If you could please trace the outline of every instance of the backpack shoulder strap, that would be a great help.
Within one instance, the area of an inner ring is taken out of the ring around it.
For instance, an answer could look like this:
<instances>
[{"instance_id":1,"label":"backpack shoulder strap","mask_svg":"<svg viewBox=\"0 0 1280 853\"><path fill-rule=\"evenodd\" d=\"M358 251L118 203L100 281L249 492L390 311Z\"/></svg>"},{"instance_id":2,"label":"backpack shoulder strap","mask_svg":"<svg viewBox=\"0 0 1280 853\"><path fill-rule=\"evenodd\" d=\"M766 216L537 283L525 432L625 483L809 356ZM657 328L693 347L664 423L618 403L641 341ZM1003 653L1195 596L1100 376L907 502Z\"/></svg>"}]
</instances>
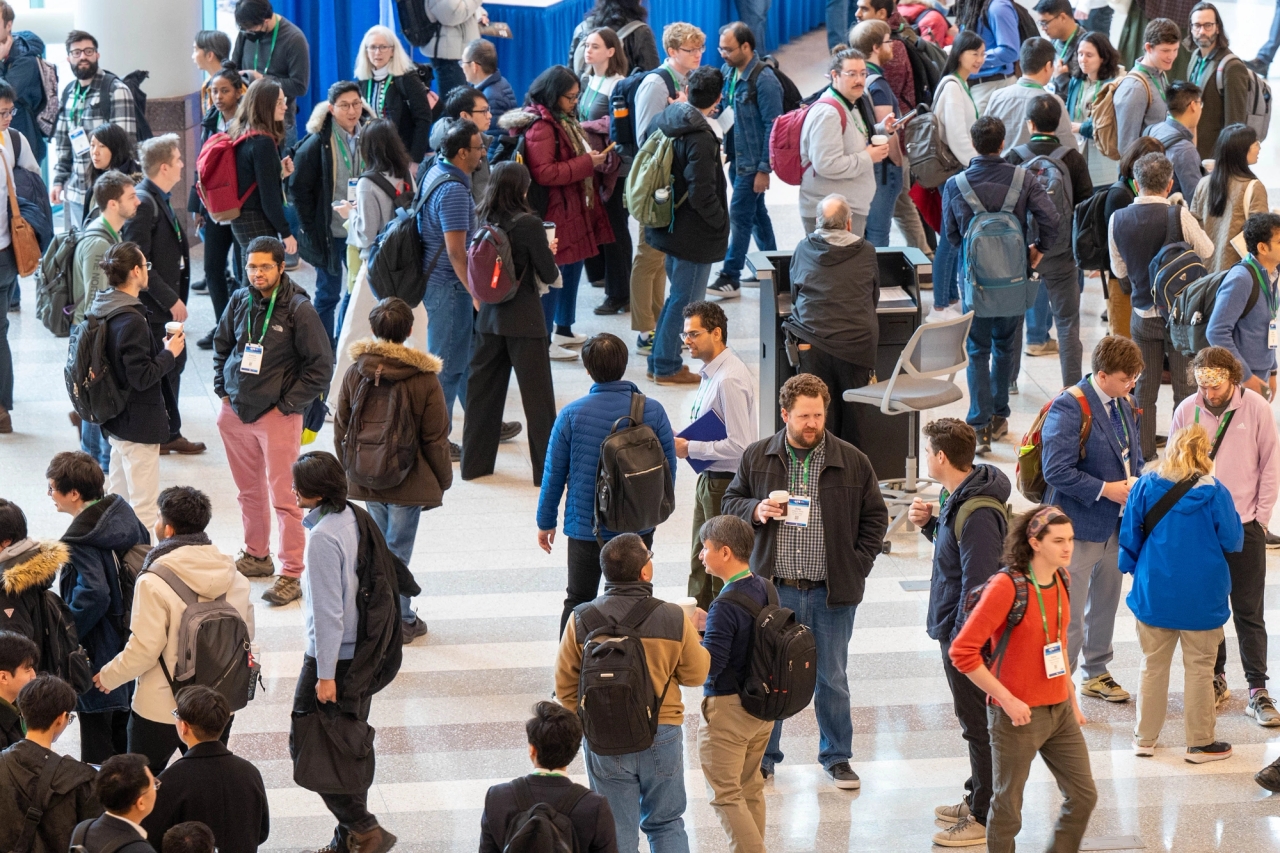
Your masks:
<instances>
[{"instance_id":1,"label":"backpack shoulder strap","mask_svg":"<svg viewBox=\"0 0 1280 853\"><path fill-rule=\"evenodd\" d=\"M165 582L180 598L188 607L198 603L199 596L169 568L160 563L153 563L147 568L146 572L153 574Z\"/></svg>"},{"instance_id":2,"label":"backpack shoulder strap","mask_svg":"<svg viewBox=\"0 0 1280 853\"><path fill-rule=\"evenodd\" d=\"M990 495L978 495L964 501L957 511L954 527L957 542L961 541L963 528L971 515L976 511L983 508L996 510L1000 514L1002 519L1007 519L1008 511L1006 503Z\"/></svg>"},{"instance_id":3,"label":"backpack shoulder strap","mask_svg":"<svg viewBox=\"0 0 1280 853\"><path fill-rule=\"evenodd\" d=\"M1168 207L1166 222L1166 245L1176 242L1182 242L1181 210L1179 206L1175 204L1169 204Z\"/></svg>"},{"instance_id":4,"label":"backpack shoulder strap","mask_svg":"<svg viewBox=\"0 0 1280 853\"><path fill-rule=\"evenodd\" d=\"M1241 317L1248 315L1256 305L1260 296L1260 286L1257 277L1251 273L1252 289Z\"/></svg>"},{"instance_id":5,"label":"backpack shoulder strap","mask_svg":"<svg viewBox=\"0 0 1280 853\"><path fill-rule=\"evenodd\" d=\"M1081 409L1082 414L1080 445L1081 458L1084 458L1085 450L1085 445L1091 432L1092 420L1091 407L1087 397L1078 385L1071 385L1065 391L1071 396L1075 398Z\"/></svg>"},{"instance_id":6,"label":"backpack shoulder strap","mask_svg":"<svg viewBox=\"0 0 1280 853\"><path fill-rule=\"evenodd\" d=\"M662 600L651 596L637 602L629 611L624 619L618 623L620 627L635 629L639 627L657 608L663 604Z\"/></svg>"},{"instance_id":7,"label":"backpack shoulder strap","mask_svg":"<svg viewBox=\"0 0 1280 853\"><path fill-rule=\"evenodd\" d=\"M1136 70L1131 74L1138 77L1144 88L1146 95L1147 108L1150 108L1153 98L1151 82L1148 78L1146 73Z\"/></svg>"},{"instance_id":8,"label":"backpack shoulder strap","mask_svg":"<svg viewBox=\"0 0 1280 853\"><path fill-rule=\"evenodd\" d=\"M398 194L396 188L380 173L371 169L361 173L360 177L368 178L373 183L377 186L390 198L394 201Z\"/></svg>"},{"instance_id":9,"label":"backpack shoulder strap","mask_svg":"<svg viewBox=\"0 0 1280 853\"><path fill-rule=\"evenodd\" d=\"M1021 162L1019 165L1024 165L1036 156L1030 149L1029 144L1022 144L1011 149L1019 155Z\"/></svg>"},{"instance_id":10,"label":"backpack shoulder strap","mask_svg":"<svg viewBox=\"0 0 1280 853\"><path fill-rule=\"evenodd\" d=\"M746 595L735 591L733 592L724 592L718 597L737 605L747 612L754 621L763 609L763 606Z\"/></svg>"},{"instance_id":11,"label":"backpack shoulder strap","mask_svg":"<svg viewBox=\"0 0 1280 853\"><path fill-rule=\"evenodd\" d=\"M72 849L83 846L87 836L87 832L90 826L97 818L91 818L79 822L75 827L71 836L70 847Z\"/></svg>"},{"instance_id":12,"label":"backpack shoulder strap","mask_svg":"<svg viewBox=\"0 0 1280 853\"><path fill-rule=\"evenodd\" d=\"M830 97L824 95L814 103L824 103L834 107L840 119L842 135L847 127L847 112L843 105L838 101Z\"/></svg>"},{"instance_id":13,"label":"backpack shoulder strap","mask_svg":"<svg viewBox=\"0 0 1280 853\"><path fill-rule=\"evenodd\" d=\"M1068 150L1065 146L1058 146L1049 156L1053 159L1063 163L1066 156L1068 151Z\"/></svg>"},{"instance_id":14,"label":"backpack shoulder strap","mask_svg":"<svg viewBox=\"0 0 1280 853\"><path fill-rule=\"evenodd\" d=\"M52 783L53 777L62 760L62 756L51 752L45 760L37 780L26 812L22 831L12 849L13 853L29 853L39 825L52 794Z\"/></svg>"},{"instance_id":15,"label":"backpack shoulder strap","mask_svg":"<svg viewBox=\"0 0 1280 853\"><path fill-rule=\"evenodd\" d=\"M512 787L515 797L517 810L522 813L533 807L534 803L530 786L526 777L522 776L512 780Z\"/></svg>"},{"instance_id":16,"label":"backpack shoulder strap","mask_svg":"<svg viewBox=\"0 0 1280 853\"><path fill-rule=\"evenodd\" d=\"M641 20L637 19L630 22L617 30L616 35L619 40L623 40L639 29L645 23Z\"/></svg>"},{"instance_id":17,"label":"backpack shoulder strap","mask_svg":"<svg viewBox=\"0 0 1280 853\"><path fill-rule=\"evenodd\" d=\"M1198 475L1180 481L1167 491L1143 517L1142 528L1144 536L1150 536L1153 530L1178 501L1189 492L1199 479Z\"/></svg>"},{"instance_id":18,"label":"backpack shoulder strap","mask_svg":"<svg viewBox=\"0 0 1280 853\"><path fill-rule=\"evenodd\" d=\"M594 604L590 604L578 611L577 616L583 630L582 635L576 638L580 645L590 634L608 624L598 609Z\"/></svg>"},{"instance_id":19,"label":"backpack shoulder strap","mask_svg":"<svg viewBox=\"0 0 1280 853\"><path fill-rule=\"evenodd\" d=\"M981 212L988 212L974 191L965 174L962 172L955 175L956 186L975 215Z\"/></svg>"},{"instance_id":20,"label":"backpack shoulder strap","mask_svg":"<svg viewBox=\"0 0 1280 853\"><path fill-rule=\"evenodd\" d=\"M632 426L639 426L644 424L644 411L646 398L641 392L637 391L632 394L630 402L630 411L629 416L632 422Z\"/></svg>"},{"instance_id":21,"label":"backpack shoulder strap","mask_svg":"<svg viewBox=\"0 0 1280 853\"><path fill-rule=\"evenodd\" d=\"M1026 174L1026 170L1021 167L1015 167L1014 175L1001 207L1001 212L1006 213L1013 213L1022 191Z\"/></svg>"},{"instance_id":22,"label":"backpack shoulder strap","mask_svg":"<svg viewBox=\"0 0 1280 853\"><path fill-rule=\"evenodd\" d=\"M568 817L578 804L591 790L574 782L570 787L555 805L554 808L557 813Z\"/></svg>"}]
</instances>

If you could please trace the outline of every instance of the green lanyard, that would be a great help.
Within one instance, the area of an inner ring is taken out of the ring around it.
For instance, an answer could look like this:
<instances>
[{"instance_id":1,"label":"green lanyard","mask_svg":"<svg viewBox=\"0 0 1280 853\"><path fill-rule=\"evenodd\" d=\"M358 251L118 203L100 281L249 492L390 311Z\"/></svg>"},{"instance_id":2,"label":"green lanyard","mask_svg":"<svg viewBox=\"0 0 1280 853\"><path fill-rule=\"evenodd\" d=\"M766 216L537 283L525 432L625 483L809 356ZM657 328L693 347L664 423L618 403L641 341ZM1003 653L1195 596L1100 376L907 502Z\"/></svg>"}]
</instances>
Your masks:
<instances>
[{"instance_id":1,"label":"green lanyard","mask_svg":"<svg viewBox=\"0 0 1280 853\"><path fill-rule=\"evenodd\" d=\"M1080 27L1077 25L1071 36L1064 41L1058 52L1058 59L1062 62L1067 63L1071 50L1071 45L1080 32Z\"/></svg>"},{"instance_id":2,"label":"green lanyard","mask_svg":"<svg viewBox=\"0 0 1280 853\"><path fill-rule=\"evenodd\" d=\"M558 771L535 770L532 775L543 776L545 777L550 776L554 776L565 777L565 774Z\"/></svg>"},{"instance_id":3,"label":"green lanyard","mask_svg":"<svg viewBox=\"0 0 1280 853\"><path fill-rule=\"evenodd\" d=\"M338 144L340 154L342 155L344 166L346 167L348 174L352 174L352 153L345 140L342 130L335 124L333 131L334 137Z\"/></svg>"},{"instance_id":4,"label":"green lanyard","mask_svg":"<svg viewBox=\"0 0 1280 853\"><path fill-rule=\"evenodd\" d=\"M1136 184L1132 178L1129 178L1124 181L1136 198L1138 192L1136 188Z\"/></svg>"},{"instance_id":5,"label":"green lanyard","mask_svg":"<svg viewBox=\"0 0 1280 853\"><path fill-rule=\"evenodd\" d=\"M261 346L269 327L269 324L280 288L278 284L272 295L264 321L261 334L256 343ZM246 329L247 339L249 343L254 343L253 340L251 323L252 303L252 289L251 287L248 299L248 311L246 311Z\"/></svg>"},{"instance_id":6,"label":"green lanyard","mask_svg":"<svg viewBox=\"0 0 1280 853\"><path fill-rule=\"evenodd\" d=\"M1251 255L1245 259L1245 263L1250 267L1256 277L1260 287L1266 298L1268 307L1273 319L1277 311L1277 296L1272 289L1265 273L1254 257Z\"/></svg>"},{"instance_id":7,"label":"green lanyard","mask_svg":"<svg viewBox=\"0 0 1280 853\"><path fill-rule=\"evenodd\" d=\"M586 121L590 120L590 113L596 102L603 97L601 87L607 78L599 77L592 75L591 79L599 80L600 84L593 88L588 84L587 89L587 93L591 98L580 98L578 104L578 112L580 121Z\"/></svg>"},{"instance_id":8,"label":"green lanyard","mask_svg":"<svg viewBox=\"0 0 1280 853\"><path fill-rule=\"evenodd\" d=\"M83 101L83 107L87 109L90 86L81 86L78 82L73 92L70 113L70 122L71 126L75 126L79 124L82 113L81 107Z\"/></svg>"},{"instance_id":9,"label":"green lanyard","mask_svg":"<svg viewBox=\"0 0 1280 853\"><path fill-rule=\"evenodd\" d=\"M1026 88L1038 89L1042 91L1045 91L1042 85L1032 80L1024 80L1019 80L1019 85Z\"/></svg>"},{"instance_id":10,"label":"green lanyard","mask_svg":"<svg viewBox=\"0 0 1280 853\"><path fill-rule=\"evenodd\" d=\"M378 117L384 117L384 112L385 100L393 78L388 76L383 84L371 79L367 81L366 90L366 99L372 106L374 99L374 90L375 86L379 86L375 112Z\"/></svg>"},{"instance_id":11,"label":"green lanyard","mask_svg":"<svg viewBox=\"0 0 1280 853\"><path fill-rule=\"evenodd\" d=\"M975 109L975 115L981 117L980 111L977 107L976 102L973 97L968 83L958 75L954 74L952 76L957 80L962 87L965 93L969 98Z\"/></svg>"},{"instance_id":12,"label":"green lanyard","mask_svg":"<svg viewBox=\"0 0 1280 853\"><path fill-rule=\"evenodd\" d=\"M1041 613L1046 645L1054 641L1051 638L1041 591L1039 584L1030 568L1028 568L1029 581L1030 585L1035 591ZM1058 590L1057 601L1057 627L1054 633L1060 638L1061 634L1062 614L1062 595ZM1053 585L1056 589L1059 580L1055 571Z\"/></svg>"},{"instance_id":13,"label":"green lanyard","mask_svg":"<svg viewBox=\"0 0 1280 853\"><path fill-rule=\"evenodd\" d=\"M1191 82L1199 86L1201 83L1202 76L1207 70L1209 63L1213 61L1218 51L1215 49L1207 58L1197 50L1191 72Z\"/></svg>"},{"instance_id":14,"label":"green lanyard","mask_svg":"<svg viewBox=\"0 0 1280 853\"><path fill-rule=\"evenodd\" d=\"M739 79L739 71L735 68L732 73L729 84L729 105L733 106L735 102L736 85Z\"/></svg>"},{"instance_id":15,"label":"green lanyard","mask_svg":"<svg viewBox=\"0 0 1280 853\"><path fill-rule=\"evenodd\" d=\"M263 66L263 74L269 69L271 61L273 57L280 24L279 18L274 27L268 56L266 61ZM255 42L254 71L258 71L258 64L260 49L260 42Z\"/></svg>"},{"instance_id":16,"label":"green lanyard","mask_svg":"<svg viewBox=\"0 0 1280 853\"><path fill-rule=\"evenodd\" d=\"M1036 133L1030 137L1030 142L1043 141L1058 143L1059 141L1058 137L1052 134Z\"/></svg>"},{"instance_id":17,"label":"green lanyard","mask_svg":"<svg viewBox=\"0 0 1280 853\"><path fill-rule=\"evenodd\" d=\"M101 221L111 235L115 242L120 242L120 237L105 216L101 216Z\"/></svg>"},{"instance_id":18,"label":"green lanyard","mask_svg":"<svg viewBox=\"0 0 1280 853\"><path fill-rule=\"evenodd\" d=\"M745 569L728 579L727 583L732 583L745 577L749 576L751 573L750 569Z\"/></svg>"},{"instance_id":19,"label":"green lanyard","mask_svg":"<svg viewBox=\"0 0 1280 853\"><path fill-rule=\"evenodd\" d=\"M1153 76L1151 71L1145 66L1138 62L1135 67L1135 71L1140 71L1152 84L1163 101L1167 102L1167 96L1165 90L1164 84L1160 78Z\"/></svg>"},{"instance_id":20,"label":"green lanyard","mask_svg":"<svg viewBox=\"0 0 1280 853\"><path fill-rule=\"evenodd\" d=\"M827 90L846 110L853 119L863 136L869 138L869 134L864 120L861 114L854 105L832 86Z\"/></svg>"},{"instance_id":21,"label":"green lanyard","mask_svg":"<svg viewBox=\"0 0 1280 853\"><path fill-rule=\"evenodd\" d=\"M802 482L807 493L809 481L809 465L813 454L813 450L809 451L804 460L802 467ZM800 465L789 443L787 449L790 459L793 465Z\"/></svg>"},{"instance_id":22,"label":"green lanyard","mask_svg":"<svg viewBox=\"0 0 1280 853\"><path fill-rule=\"evenodd\" d=\"M1216 449L1221 440L1221 437L1229 425L1235 410L1232 409L1225 412L1223 417L1221 418L1211 446ZM1201 406L1195 406L1195 423L1199 425ZM1216 454L1216 450L1211 455L1211 460Z\"/></svg>"}]
</instances>

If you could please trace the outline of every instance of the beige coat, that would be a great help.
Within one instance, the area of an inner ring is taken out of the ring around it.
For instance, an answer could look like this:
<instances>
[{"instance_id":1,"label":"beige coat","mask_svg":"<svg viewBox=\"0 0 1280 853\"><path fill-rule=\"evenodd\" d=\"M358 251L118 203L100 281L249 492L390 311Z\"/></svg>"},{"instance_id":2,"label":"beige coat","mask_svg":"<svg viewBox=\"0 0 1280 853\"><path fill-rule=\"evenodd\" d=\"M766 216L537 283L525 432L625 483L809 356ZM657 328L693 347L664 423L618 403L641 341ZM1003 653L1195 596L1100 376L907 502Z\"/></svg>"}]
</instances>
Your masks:
<instances>
[{"instance_id":1,"label":"beige coat","mask_svg":"<svg viewBox=\"0 0 1280 853\"><path fill-rule=\"evenodd\" d=\"M1210 273L1226 270L1241 259L1230 243L1231 238L1241 233L1248 215L1268 212L1268 198L1265 186L1260 180L1255 182L1248 212L1243 209L1247 187L1251 182L1245 179L1232 179L1228 201L1222 217L1210 216L1209 191L1210 178L1206 176L1198 184L1189 208L1214 244L1215 250L1212 258L1205 258L1206 266Z\"/></svg>"},{"instance_id":2,"label":"beige coat","mask_svg":"<svg viewBox=\"0 0 1280 853\"><path fill-rule=\"evenodd\" d=\"M175 698L160 666L161 654L171 674L177 663L179 624L186 605L163 579L145 571L136 582L130 623L131 635L123 650L100 671L102 687L112 689L137 678L132 707L139 716L154 722L173 724L172 712L176 709ZM248 580L237 572L234 560L212 545L179 547L155 561L170 569L206 602L226 593L228 601L246 621L251 639L254 635L254 614Z\"/></svg>"}]
</instances>

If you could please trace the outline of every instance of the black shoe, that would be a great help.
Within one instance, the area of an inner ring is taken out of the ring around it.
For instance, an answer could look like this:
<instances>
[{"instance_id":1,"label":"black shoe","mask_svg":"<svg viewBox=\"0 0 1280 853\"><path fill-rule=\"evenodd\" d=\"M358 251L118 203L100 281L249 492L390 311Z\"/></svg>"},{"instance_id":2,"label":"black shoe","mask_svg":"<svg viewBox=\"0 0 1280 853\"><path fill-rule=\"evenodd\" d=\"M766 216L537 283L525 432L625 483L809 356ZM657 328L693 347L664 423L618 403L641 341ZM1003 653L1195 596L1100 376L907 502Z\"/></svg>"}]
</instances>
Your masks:
<instances>
[{"instance_id":1,"label":"black shoe","mask_svg":"<svg viewBox=\"0 0 1280 853\"><path fill-rule=\"evenodd\" d=\"M984 455L991 452L991 427L989 425L976 431L977 440L976 453L979 455Z\"/></svg>"},{"instance_id":2,"label":"black shoe","mask_svg":"<svg viewBox=\"0 0 1280 853\"><path fill-rule=\"evenodd\" d=\"M199 349L204 350L212 350L213 346L213 341L215 330L210 330L206 335L197 340L196 344Z\"/></svg>"},{"instance_id":3,"label":"black shoe","mask_svg":"<svg viewBox=\"0 0 1280 853\"><path fill-rule=\"evenodd\" d=\"M707 287L707 292L713 294L726 298L735 298L740 296L740 283L736 280L732 279L721 273L713 283Z\"/></svg>"},{"instance_id":4,"label":"black shoe","mask_svg":"<svg viewBox=\"0 0 1280 853\"><path fill-rule=\"evenodd\" d=\"M190 290L197 293L208 294L208 288L207 281L201 279L201 281L190 284Z\"/></svg>"},{"instance_id":5,"label":"black shoe","mask_svg":"<svg viewBox=\"0 0 1280 853\"><path fill-rule=\"evenodd\" d=\"M418 638L424 636L428 633L428 628L426 622L415 615L413 622L402 622L402 644L407 645L411 643Z\"/></svg>"},{"instance_id":6,"label":"black shoe","mask_svg":"<svg viewBox=\"0 0 1280 853\"><path fill-rule=\"evenodd\" d=\"M775 777L775 768L761 766L760 771L763 779L767 781Z\"/></svg>"},{"instance_id":7,"label":"black shoe","mask_svg":"<svg viewBox=\"0 0 1280 853\"><path fill-rule=\"evenodd\" d=\"M825 770L837 788L849 790L860 788L860 779L852 769L848 762L840 762Z\"/></svg>"},{"instance_id":8,"label":"black shoe","mask_svg":"<svg viewBox=\"0 0 1280 853\"><path fill-rule=\"evenodd\" d=\"M512 439L519 435L522 429L522 424L518 422L503 422L500 431L500 441L507 441Z\"/></svg>"},{"instance_id":9,"label":"black shoe","mask_svg":"<svg viewBox=\"0 0 1280 853\"><path fill-rule=\"evenodd\" d=\"M609 297L593 310L595 315L612 315L629 312L629 300L619 300Z\"/></svg>"},{"instance_id":10,"label":"black shoe","mask_svg":"<svg viewBox=\"0 0 1280 853\"><path fill-rule=\"evenodd\" d=\"M462 450L459 444L450 441L449 444L450 457L452 462L460 462Z\"/></svg>"},{"instance_id":11,"label":"black shoe","mask_svg":"<svg viewBox=\"0 0 1280 853\"><path fill-rule=\"evenodd\" d=\"M1262 78L1267 79L1269 72L1269 63L1259 58L1246 61L1245 64Z\"/></svg>"},{"instance_id":12,"label":"black shoe","mask_svg":"<svg viewBox=\"0 0 1280 853\"><path fill-rule=\"evenodd\" d=\"M285 271L294 271L298 269L300 265L300 256L297 254L286 254L285 267Z\"/></svg>"},{"instance_id":13,"label":"black shoe","mask_svg":"<svg viewBox=\"0 0 1280 853\"><path fill-rule=\"evenodd\" d=\"M1280 793L1280 759L1278 761L1264 768L1255 775L1254 780L1260 786L1269 791Z\"/></svg>"},{"instance_id":14,"label":"black shoe","mask_svg":"<svg viewBox=\"0 0 1280 853\"><path fill-rule=\"evenodd\" d=\"M12 302L8 307L8 311L11 313L20 313L21 307L19 302Z\"/></svg>"},{"instance_id":15,"label":"black shoe","mask_svg":"<svg viewBox=\"0 0 1280 853\"><path fill-rule=\"evenodd\" d=\"M598 281L590 281L589 283L591 287L599 289L603 289L606 283L602 280Z\"/></svg>"},{"instance_id":16,"label":"black shoe","mask_svg":"<svg viewBox=\"0 0 1280 853\"><path fill-rule=\"evenodd\" d=\"M998 416L994 416L991 423L990 432L990 440L997 441L1007 435L1009 431L1007 419Z\"/></svg>"},{"instance_id":17,"label":"black shoe","mask_svg":"<svg viewBox=\"0 0 1280 853\"><path fill-rule=\"evenodd\" d=\"M1267 530L1265 538L1266 549L1273 549L1280 548L1280 537Z\"/></svg>"}]
</instances>

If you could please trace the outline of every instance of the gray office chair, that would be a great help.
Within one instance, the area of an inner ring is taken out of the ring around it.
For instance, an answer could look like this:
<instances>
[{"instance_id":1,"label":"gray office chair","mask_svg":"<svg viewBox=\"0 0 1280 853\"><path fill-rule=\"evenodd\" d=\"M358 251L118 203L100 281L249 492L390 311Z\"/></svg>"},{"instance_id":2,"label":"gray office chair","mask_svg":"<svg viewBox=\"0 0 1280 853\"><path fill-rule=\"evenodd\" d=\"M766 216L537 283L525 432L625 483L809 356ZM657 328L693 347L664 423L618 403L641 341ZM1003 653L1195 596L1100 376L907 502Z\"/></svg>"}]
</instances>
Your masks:
<instances>
[{"instance_id":1,"label":"gray office chair","mask_svg":"<svg viewBox=\"0 0 1280 853\"><path fill-rule=\"evenodd\" d=\"M842 396L845 401L877 406L882 413L889 415L908 414L911 420L904 477L880 481L879 486L891 516L883 547L884 553L890 552L889 536L907 523L907 511L922 486L941 485L927 477L920 477L918 468L919 413L960 400L964 392L953 382L956 374L966 369L969 362L965 344L973 316L972 311L956 319L919 325L900 355L892 376L886 381L844 391Z\"/></svg>"}]
</instances>

